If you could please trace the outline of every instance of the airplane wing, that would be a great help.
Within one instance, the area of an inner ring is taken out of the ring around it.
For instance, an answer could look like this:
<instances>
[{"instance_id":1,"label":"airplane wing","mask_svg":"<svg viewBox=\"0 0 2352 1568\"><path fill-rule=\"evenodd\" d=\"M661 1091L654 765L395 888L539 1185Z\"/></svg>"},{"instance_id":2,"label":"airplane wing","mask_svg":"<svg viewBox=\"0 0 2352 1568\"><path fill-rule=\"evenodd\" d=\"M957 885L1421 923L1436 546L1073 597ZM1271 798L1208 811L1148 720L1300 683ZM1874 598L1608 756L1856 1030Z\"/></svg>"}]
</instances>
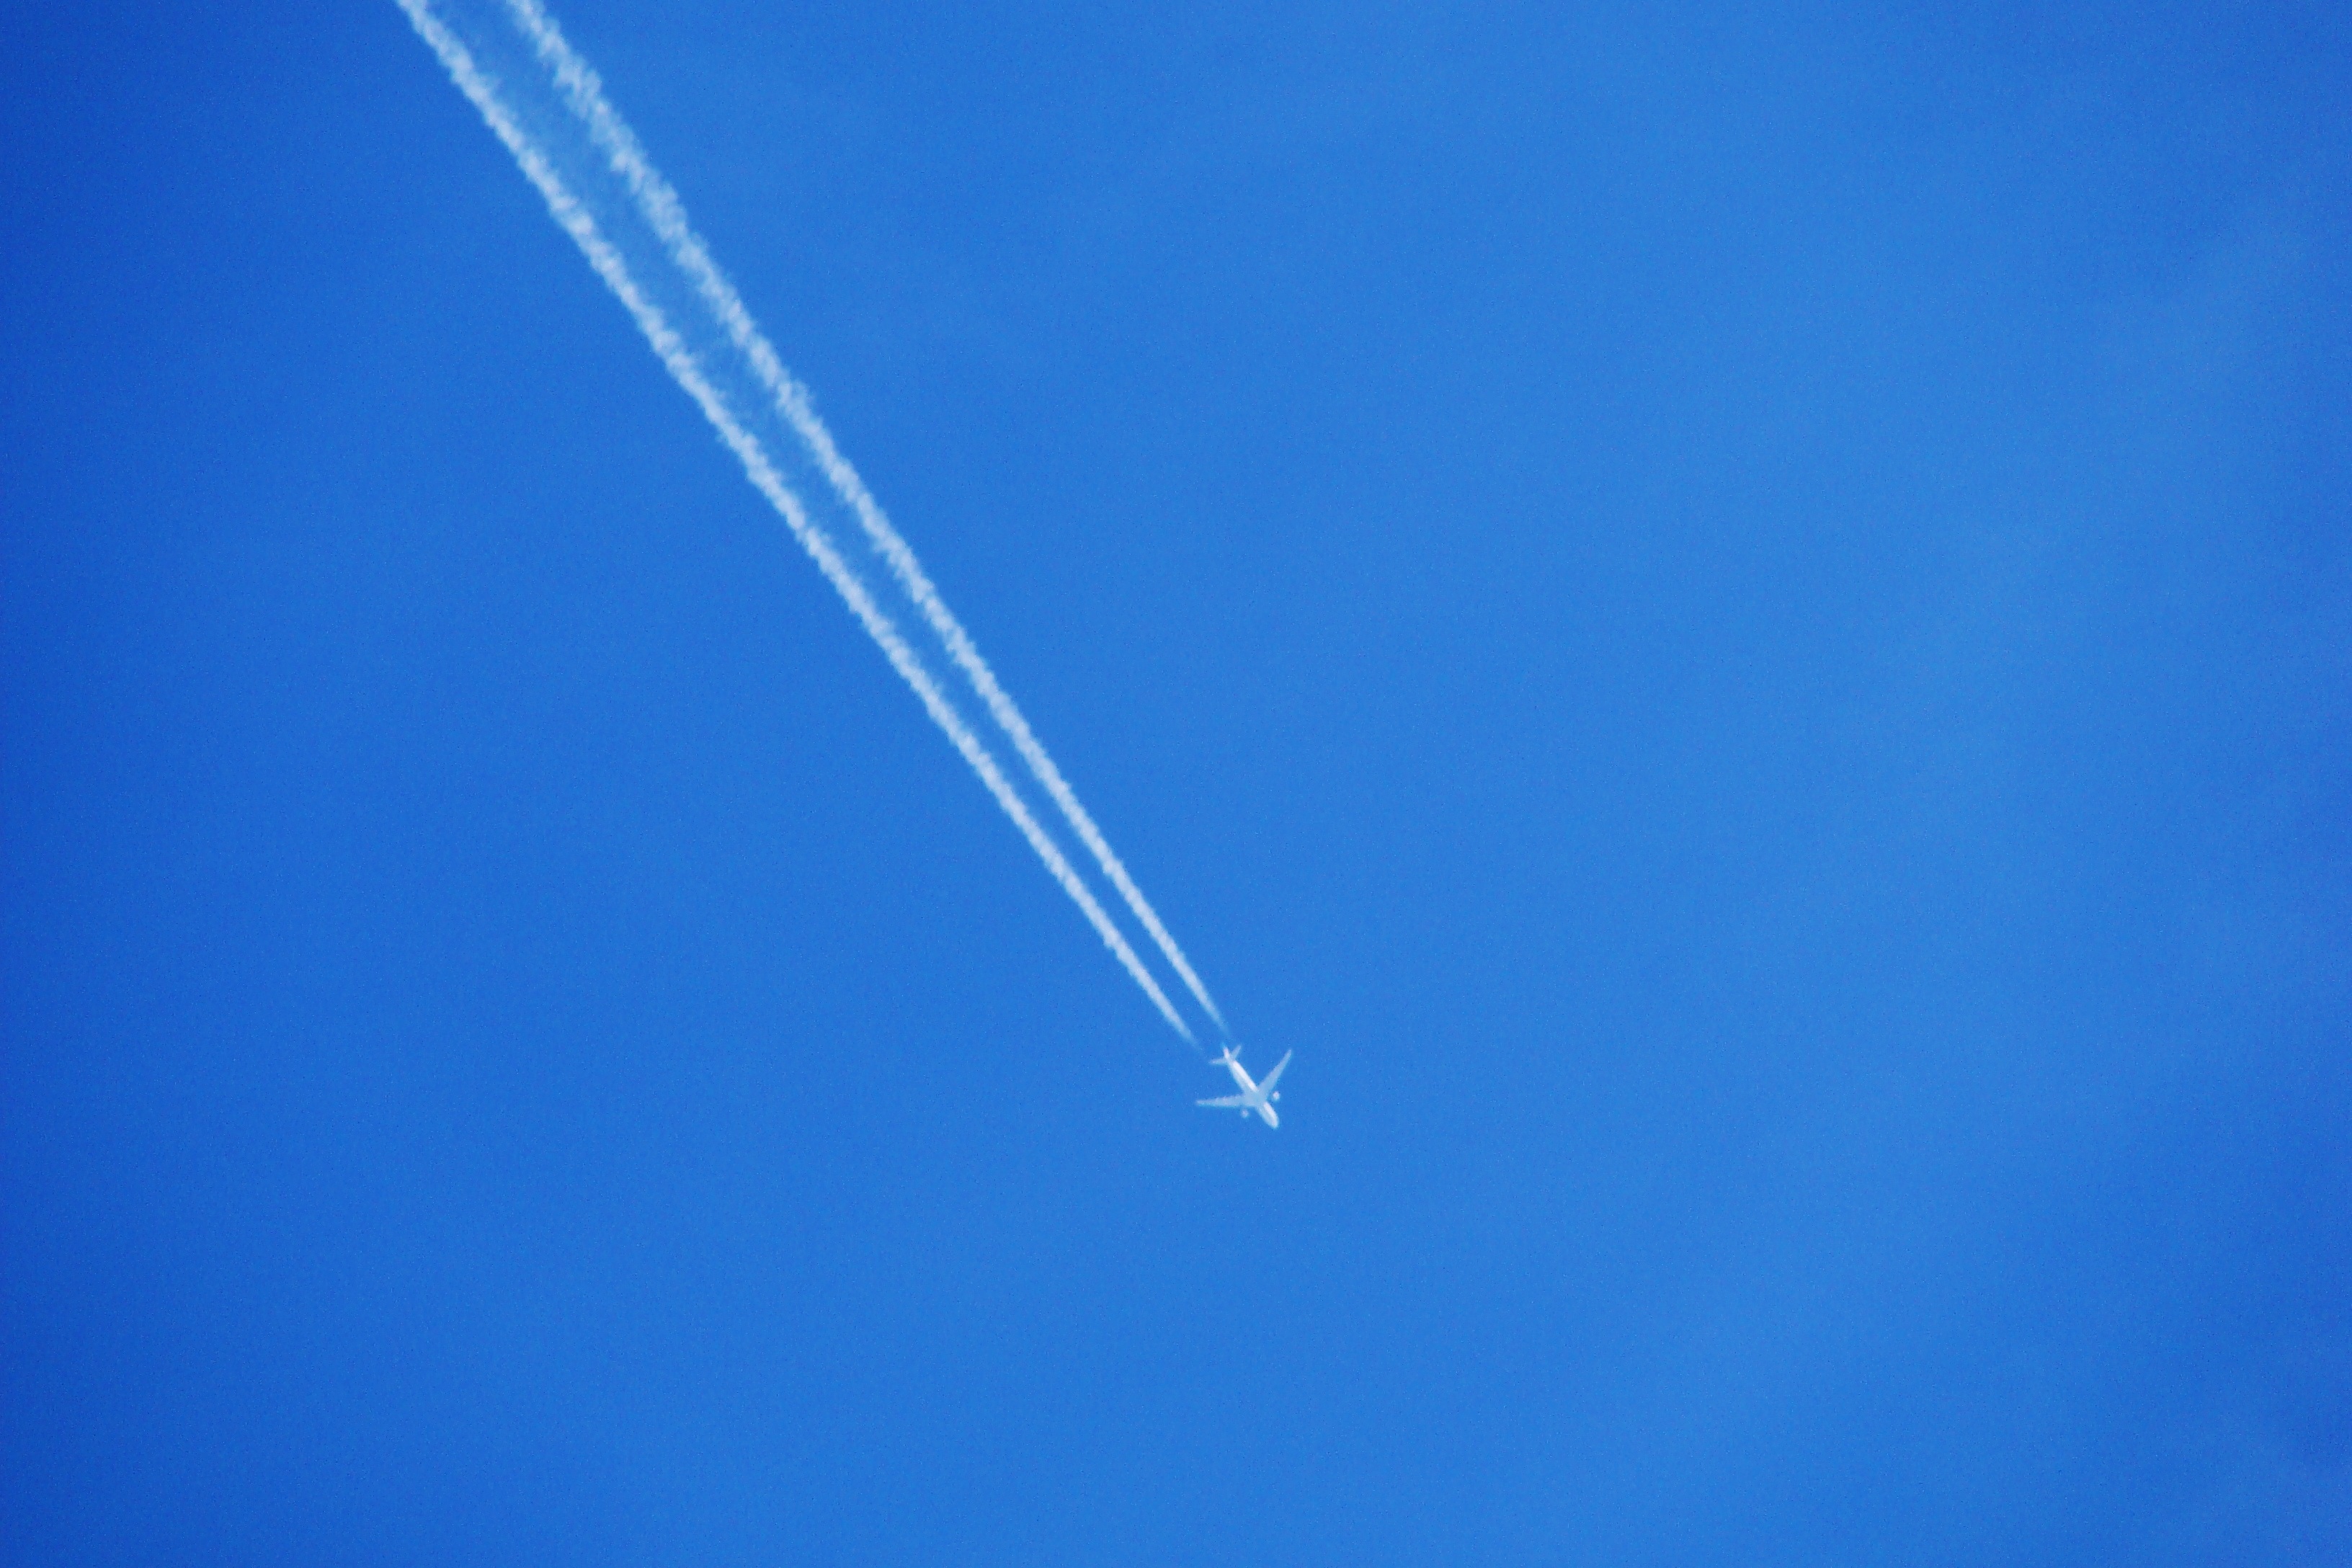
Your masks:
<instances>
[{"instance_id":1,"label":"airplane wing","mask_svg":"<svg viewBox=\"0 0 2352 1568\"><path fill-rule=\"evenodd\" d=\"M1260 1094L1268 1096L1294 1054L1286 1051L1282 1058L1276 1065L1257 1085Z\"/></svg>"},{"instance_id":2,"label":"airplane wing","mask_svg":"<svg viewBox=\"0 0 2352 1568\"><path fill-rule=\"evenodd\" d=\"M1204 1107L1223 1108L1238 1108L1248 1104L1248 1097L1244 1095L1236 1095L1217 1099L1209 1099L1197 1100L1196 1105Z\"/></svg>"}]
</instances>

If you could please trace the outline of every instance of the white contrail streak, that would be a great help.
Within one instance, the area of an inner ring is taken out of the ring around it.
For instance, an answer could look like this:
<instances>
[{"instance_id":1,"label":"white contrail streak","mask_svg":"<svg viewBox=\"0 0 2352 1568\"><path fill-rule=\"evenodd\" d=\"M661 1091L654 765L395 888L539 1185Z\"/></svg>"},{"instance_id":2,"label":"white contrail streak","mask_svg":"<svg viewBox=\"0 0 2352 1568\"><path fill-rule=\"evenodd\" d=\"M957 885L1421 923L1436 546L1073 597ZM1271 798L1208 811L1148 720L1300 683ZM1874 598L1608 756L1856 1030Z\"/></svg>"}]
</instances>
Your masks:
<instances>
[{"instance_id":1,"label":"white contrail streak","mask_svg":"<svg viewBox=\"0 0 2352 1568\"><path fill-rule=\"evenodd\" d=\"M824 530L810 519L755 436L740 420L667 317L630 272L621 254L499 94L495 81L476 64L468 48L430 11L428 0L396 0L408 18L543 198L556 222L572 237L595 271L629 312L674 380L692 397L760 490L897 669L1104 942L1173 1028L1189 1041L1193 1037L1155 980L1012 786L993 757L950 702Z\"/></svg>"},{"instance_id":2,"label":"white contrail streak","mask_svg":"<svg viewBox=\"0 0 2352 1568\"><path fill-rule=\"evenodd\" d=\"M570 45L539 0L506 0L509 9L554 77L572 112L584 123L676 265L683 270L842 499L1018 752L1201 1005L1223 1030L1223 1016L1187 959L920 565L914 552L888 521L816 415L806 389L789 374L688 220L679 197L651 163L633 132L603 94L598 77Z\"/></svg>"}]
</instances>

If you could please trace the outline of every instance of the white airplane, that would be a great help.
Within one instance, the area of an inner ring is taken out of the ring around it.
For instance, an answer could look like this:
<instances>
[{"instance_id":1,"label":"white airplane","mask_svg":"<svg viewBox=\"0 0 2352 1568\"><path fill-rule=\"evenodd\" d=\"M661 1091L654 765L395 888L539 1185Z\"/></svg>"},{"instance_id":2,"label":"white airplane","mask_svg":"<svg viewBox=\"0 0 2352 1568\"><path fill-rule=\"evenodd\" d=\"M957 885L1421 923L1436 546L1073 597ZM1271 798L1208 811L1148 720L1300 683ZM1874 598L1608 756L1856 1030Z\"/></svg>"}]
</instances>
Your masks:
<instances>
[{"instance_id":1,"label":"white airplane","mask_svg":"<svg viewBox=\"0 0 2352 1568\"><path fill-rule=\"evenodd\" d=\"M1254 1082L1238 1060L1238 1047L1229 1044L1216 1064L1225 1066L1243 1092L1236 1095L1196 1101L1200 1106L1239 1110L1244 1120L1254 1111L1269 1128L1279 1127L1279 1117L1271 1101L1280 1099L1274 1087L1294 1054L1287 1051L1262 1082Z\"/></svg>"}]
</instances>

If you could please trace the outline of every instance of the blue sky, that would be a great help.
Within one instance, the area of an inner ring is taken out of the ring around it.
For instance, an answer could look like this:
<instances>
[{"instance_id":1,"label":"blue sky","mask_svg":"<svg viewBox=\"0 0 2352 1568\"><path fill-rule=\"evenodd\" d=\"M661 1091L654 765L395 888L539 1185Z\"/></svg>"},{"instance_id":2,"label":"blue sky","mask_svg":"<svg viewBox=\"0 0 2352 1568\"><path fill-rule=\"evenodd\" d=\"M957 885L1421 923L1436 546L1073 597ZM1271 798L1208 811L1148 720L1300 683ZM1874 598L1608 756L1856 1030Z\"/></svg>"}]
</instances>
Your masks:
<instances>
[{"instance_id":1,"label":"blue sky","mask_svg":"<svg viewBox=\"0 0 2352 1568\"><path fill-rule=\"evenodd\" d=\"M2323 6L1609 12L1522 8L562 6L557 14L1263 1063L1295 1048L1279 1133L1193 1110L1218 1082L1159 1022L782 532L393 5L172 16L110 5L11 12L0 38L10 342L0 415L0 1552L13 1562L2336 1563L2352 1552L2352 673L2350 37Z\"/></svg>"}]
</instances>

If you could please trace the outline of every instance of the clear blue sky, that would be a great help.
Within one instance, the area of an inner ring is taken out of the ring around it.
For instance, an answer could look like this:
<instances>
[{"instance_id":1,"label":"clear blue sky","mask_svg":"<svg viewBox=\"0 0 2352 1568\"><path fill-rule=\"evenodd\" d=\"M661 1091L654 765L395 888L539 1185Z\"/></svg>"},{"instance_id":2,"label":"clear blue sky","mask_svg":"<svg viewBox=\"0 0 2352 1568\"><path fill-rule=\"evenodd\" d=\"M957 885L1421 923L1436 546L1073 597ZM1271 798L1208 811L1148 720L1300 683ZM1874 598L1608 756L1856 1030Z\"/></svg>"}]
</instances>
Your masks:
<instances>
[{"instance_id":1,"label":"clear blue sky","mask_svg":"<svg viewBox=\"0 0 2352 1568\"><path fill-rule=\"evenodd\" d=\"M0 1556L14 1563L2337 1563L2352 1558L2352 39L2340 5L1758 8L561 5L746 297L1198 963L1259 1065L1296 1049L1278 1133L1192 1109L1218 1082L1155 1018L754 495L392 4L185 9L14 5L0 26L5 376L0 405Z\"/></svg>"}]
</instances>

